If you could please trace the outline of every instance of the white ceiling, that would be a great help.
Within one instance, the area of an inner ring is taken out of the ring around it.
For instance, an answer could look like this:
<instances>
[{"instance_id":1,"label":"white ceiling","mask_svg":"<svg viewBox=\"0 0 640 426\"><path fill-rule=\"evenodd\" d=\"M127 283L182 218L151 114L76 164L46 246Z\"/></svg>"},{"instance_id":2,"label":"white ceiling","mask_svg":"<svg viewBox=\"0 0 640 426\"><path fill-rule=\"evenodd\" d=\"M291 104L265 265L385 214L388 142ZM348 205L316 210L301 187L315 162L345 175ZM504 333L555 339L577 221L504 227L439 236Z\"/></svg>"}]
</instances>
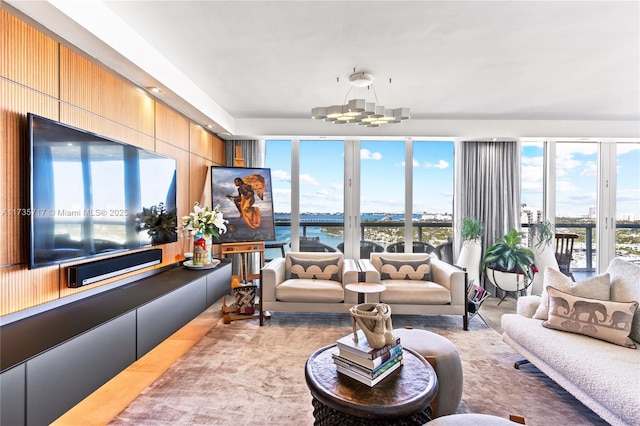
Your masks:
<instances>
[{"instance_id":1,"label":"white ceiling","mask_svg":"<svg viewBox=\"0 0 640 426\"><path fill-rule=\"evenodd\" d=\"M611 136L640 137L640 2L524 1L90 1L51 0L47 2L7 0L8 4L141 87L158 86L164 91L156 97L203 125L215 122L215 133L227 132L236 137L258 137L284 135L439 136L595 136L609 130ZM348 77L354 68L370 72L377 78L374 84L380 103L390 107L410 107L412 120L375 129L310 120L310 108L342 103L349 88Z\"/></svg>"}]
</instances>

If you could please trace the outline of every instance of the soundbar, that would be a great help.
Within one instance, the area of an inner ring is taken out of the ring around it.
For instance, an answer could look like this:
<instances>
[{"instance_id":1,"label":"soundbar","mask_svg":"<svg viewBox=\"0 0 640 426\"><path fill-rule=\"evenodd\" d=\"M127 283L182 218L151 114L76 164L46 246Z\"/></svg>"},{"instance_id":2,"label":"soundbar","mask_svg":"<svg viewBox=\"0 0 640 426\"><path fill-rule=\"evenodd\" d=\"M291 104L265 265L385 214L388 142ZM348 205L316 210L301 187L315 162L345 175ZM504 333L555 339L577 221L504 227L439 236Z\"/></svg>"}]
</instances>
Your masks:
<instances>
[{"instance_id":1,"label":"soundbar","mask_svg":"<svg viewBox=\"0 0 640 426\"><path fill-rule=\"evenodd\" d=\"M162 257L162 249L152 249L144 251L138 252L125 255L87 263L74 266L68 268L68 277L67 286L71 288L75 288L91 284L96 282L141 269L161 263Z\"/></svg>"}]
</instances>

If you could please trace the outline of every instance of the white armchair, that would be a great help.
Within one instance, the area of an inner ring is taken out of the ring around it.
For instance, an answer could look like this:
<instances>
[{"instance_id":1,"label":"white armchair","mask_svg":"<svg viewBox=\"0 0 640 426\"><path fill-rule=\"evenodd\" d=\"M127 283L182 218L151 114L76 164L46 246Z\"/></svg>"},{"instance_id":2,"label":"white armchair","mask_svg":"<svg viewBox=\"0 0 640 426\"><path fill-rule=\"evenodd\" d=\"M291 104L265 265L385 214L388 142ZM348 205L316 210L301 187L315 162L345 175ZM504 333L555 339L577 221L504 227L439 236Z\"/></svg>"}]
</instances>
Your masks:
<instances>
[{"instance_id":1,"label":"white armchair","mask_svg":"<svg viewBox=\"0 0 640 426\"><path fill-rule=\"evenodd\" d=\"M265 311L320 312L347 313L351 306L357 304L357 293L346 290L344 285L358 281L358 269L355 261L351 259L344 259L344 254L337 252L332 253L318 252L289 252L282 258L274 259L262 268L261 273L260 300L260 324L263 325Z\"/></svg>"},{"instance_id":2,"label":"white armchair","mask_svg":"<svg viewBox=\"0 0 640 426\"><path fill-rule=\"evenodd\" d=\"M432 255L420 253L372 253L369 260L360 261L360 265L365 271L367 281L379 283L386 287L385 291L370 295L369 301L375 303L380 302L391 306L392 314L421 314L444 315L461 315L463 319L463 329L467 331L468 319L466 297L467 275L463 269L445 262Z\"/></svg>"}]
</instances>

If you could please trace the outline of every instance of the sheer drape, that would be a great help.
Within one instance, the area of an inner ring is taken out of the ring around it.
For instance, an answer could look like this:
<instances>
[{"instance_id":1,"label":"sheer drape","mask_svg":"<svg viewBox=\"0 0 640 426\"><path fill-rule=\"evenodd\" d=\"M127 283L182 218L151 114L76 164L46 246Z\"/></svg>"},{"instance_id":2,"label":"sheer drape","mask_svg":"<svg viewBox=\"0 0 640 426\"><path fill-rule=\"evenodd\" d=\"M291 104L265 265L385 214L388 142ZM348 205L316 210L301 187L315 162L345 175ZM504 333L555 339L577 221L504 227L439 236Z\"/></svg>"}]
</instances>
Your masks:
<instances>
[{"instance_id":1,"label":"sheer drape","mask_svg":"<svg viewBox=\"0 0 640 426\"><path fill-rule=\"evenodd\" d=\"M245 167L264 168L265 160L265 140L226 140L226 166L233 166L234 162L234 158L237 146L241 147L242 155L244 159Z\"/></svg>"},{"instance_id":2,"label":"sheer drape","mask_svg":"<svg viewBox=\"0 0 640 426\"><path fill-rule=\"evenodd\" d=\"M454 209L455 225L458 229L462 219L471 216L476 217L485 224L485 232L482 242L482 252L495 241L495 237L503 236L512 228L520 229L520 142L515 141L466 141L458 142L455 156L456 170ZM462 245L457 229L455 243L456 260Z\"/></svg>"}]
</instances>

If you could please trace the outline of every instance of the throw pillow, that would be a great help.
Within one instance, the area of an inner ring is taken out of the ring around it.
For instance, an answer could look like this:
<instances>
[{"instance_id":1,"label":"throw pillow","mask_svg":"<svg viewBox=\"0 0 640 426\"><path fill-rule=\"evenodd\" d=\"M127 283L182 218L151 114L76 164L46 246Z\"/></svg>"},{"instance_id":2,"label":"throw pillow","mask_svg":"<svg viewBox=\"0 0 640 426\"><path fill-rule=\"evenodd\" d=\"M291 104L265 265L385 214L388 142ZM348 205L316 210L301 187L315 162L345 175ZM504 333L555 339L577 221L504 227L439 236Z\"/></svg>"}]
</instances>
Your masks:
<instances>
[{"instance_id":1,"label":"throw pillow","mask_svg":"<svg viewBox=\"0 0 640 426\"><path fill-rule=\"evenodd\" d=\"M629 348L636 348L635 344L629 337L634 314L638 307L638 302L616 302L585 298L572 295L558 290L552 287L548 287L549 303L549 319L541 323L544 327L588 336Z\"/></svg>"},{"instance_id":2,"label":"throw pillow","mask_svg":"<svg viewBox=\"0 0 640 426\"><path fill-rule=\"evenodd\" d=\"M549 304L547 291L547 287L551 286L559 290L576 296L585 297L602 300L610 300L610 275L607 273L588 278L578 282L574 282L568 277L559 271L550 267L546 267L544 271L544 285L541 297L541 302L532 318L544 320L548 319Z\"/></svg>"},{"instance_id":3,"label":"throw pillow","mask_svg":"<svg viewBox=\"0 0 640 426\"><path fill-rule=\"evenodd\" d=\"M319 279L336 281L340 282L341 280L339 275L341 258L339 257L323 259L303 259L290 256L291 264L290 274L292 279Z\"/></svg>"},{"instance_id":4,"label":"throw pillow","mask_svg":"<svg viewBox=\"0 0 640 426\"><path fill-rule=\"evenodd\" d=\"M407 260L387 259L389 258L380 257L381 265L381 280L418 280L431 281L431 257L426 257L423 259L411 261Z\"/></svg>"}]
</instances>

